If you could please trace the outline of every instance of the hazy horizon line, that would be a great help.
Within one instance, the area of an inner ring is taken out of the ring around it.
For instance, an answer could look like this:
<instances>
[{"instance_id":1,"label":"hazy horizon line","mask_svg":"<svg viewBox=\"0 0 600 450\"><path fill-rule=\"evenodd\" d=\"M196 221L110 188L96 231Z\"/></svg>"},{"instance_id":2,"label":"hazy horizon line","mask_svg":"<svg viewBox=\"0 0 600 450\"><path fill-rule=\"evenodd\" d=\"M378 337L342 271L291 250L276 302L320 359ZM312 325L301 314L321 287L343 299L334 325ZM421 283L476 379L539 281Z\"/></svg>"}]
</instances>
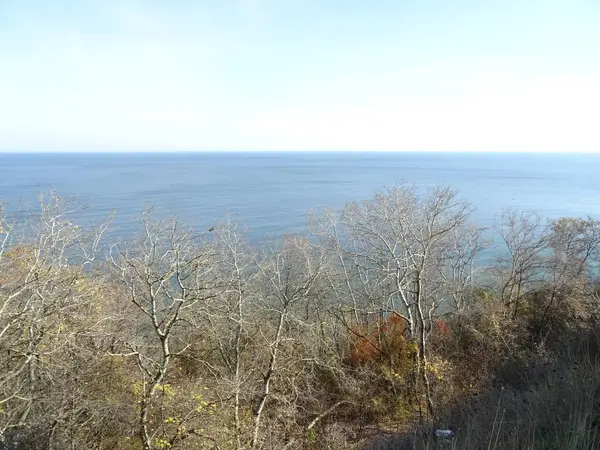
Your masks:
<instances>
[{"instance_id":1,"label":"hazy horizon line","mask_svg":"<svg viewBox=\"0 0 600 450\"><path fill-rule=\"evenodd\" d=\"M333 149L321 150L309 149L305 150L295 149L213 149L183 150L179 149L175 150L65 150L20 150L0 149L0 155L5 154L29 154L33 155L38 154L193 154L202 153L206 154L210 153L214 154L227 153L293 153L437 153L454 154L458 153L481 154L589 154L600 154L600 149L591 151L581 150L471 150L467 149L451 150L399 150L375 149L371 150L359 149Z\"/></svg>"}]
</instances>

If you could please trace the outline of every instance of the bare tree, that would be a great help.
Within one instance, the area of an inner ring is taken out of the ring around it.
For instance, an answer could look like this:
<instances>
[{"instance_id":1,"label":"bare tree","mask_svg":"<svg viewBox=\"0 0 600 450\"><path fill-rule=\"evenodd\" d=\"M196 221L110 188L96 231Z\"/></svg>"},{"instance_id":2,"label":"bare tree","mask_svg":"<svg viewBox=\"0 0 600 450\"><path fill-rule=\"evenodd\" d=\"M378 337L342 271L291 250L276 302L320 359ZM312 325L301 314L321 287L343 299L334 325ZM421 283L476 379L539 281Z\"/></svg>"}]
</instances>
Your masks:
<instances>
[{"instance_id":1,"label":"bare tree","mask_svg":"<svg viewBox=\"0 0 600 450\"><path fill-rule=\"evenodd\" d=\"M174 221L155 221L148 212L141 220L141 234L108 247L108 259L97 260L108 225L83 226L78 205L53 195L43 198L38 208L17 217L0 210L0 438L11 444L29 434L32 448L77 449L249 448L296 448L329 429L344 430L372 422L392 408L411 415L417 405L422 419L436 419L443 399L436 390L451 378L438 381L433 376L454 370L457 364L444 364L449 356L431 344L433 329L450 330L440 322L448 312L466 317L476 306L480 254L487 246L482 229L470 224L471 207L445 186L425 190L403 183L381 191L367 201L348 203L341 212L327 211L313 219L310 238L288 235L255 249L247 240L242 229L229 221L214 226L206 236L197 236ZM497 267L498 293L519 327L527 320L548 324L555 311L562 321L579 298L599 303L590 283L600 264L600 222L590 219L558 219L545 227L536 215L507 211L496 226L505 249ZM368 358L353 358L358 342L368 347ZM534 310L535 302L542 302L541 314L524 314Z\"/></svg>"},{"instance_id":2,"label":"bare tree","mask_svg":"<svg viewBox=\"0 0 600 450\"><path fill-rule=\"evenodd\" d=\"M139 311L143 320L135 335L114 344L123 350L114 349L113 355L134 357L142 379L139 391L139 436L145 450L164 446L166 442L171 446L186 435L193 434L195 430L178 427L174 435L168 436L163 425L151 425L150 415L152 408L161 408L155 402L157 394L166 390L165 383L176 357L183 354L191 344L185 341L187 316L193 315L196 308L209 297L215 296L216 281L213 275L214 250L209 246L201 246L195 243L190 231L180 229L176 221L168 222L153 222L147 212L143 218L143 233L138 244L123 249L115 244L111 249L111 262L128 293L129 300Z\"/></svg>"},{"instance_id":3,"label":"bare tree","mask_svg":"<svg viewBox=\"0 0 600 450\"><path fill-rule=\"evenodd\" d=\"M75 349L82 333L83 318L88 316L88 309L94 293L92 285L88 283L88 269L98 253L101 238L108 226L108 222L96 227L87 227L75 224L82 209L71 200L64 200L52 193L42 196L37 206L20 212L21 221L9 220L6 212L0 212L0 405L3 413L0 417L0 436L24 430L33 436L35 429L42 431L49 442L65 415L65 405L53 398L50 386L64 387L64 372L73 367L61 357ZM85 408L81 406L75 410L70 407L69 417L80 416Z\"/></svg>"},{"instance_id":4,"label":"bare tree","mask_svg":"<svg viewBox=\"0 0 600 450\"><path fill-rule=\"evenodd\" d=\"M284 366L280 363L280 351L285 344L293 345L301 336L291 332L303 322L297 318L302 316L303 304L308 301L319 280L322 275L326 256L321 248L298 236L286 236L281 241L273 243L259 263L259 272L263 289L260 295L259 304L268 323L260 331L260 336L268 350L268 358L261 370L261 380L254 408L253 431L250 448L258 448L261 442L260 433L266 408L272 394L272 385Z\"/></svg>"},{"instance_id":5,"label":"bare tree","mask_svg":"<svg viewBox=\"0 0 600 450\"><path fill-rule=\"evenodd\" d=\"M544 280L545 255L548 249L548 242L546 238L546 231L539 216L533 213L519 212L511 210L507 210L502 213L499 222L494 227L498 233L507 252L508 256L499 258L498 267L500 271L501 285L500 291L501 299L506 306L512 310L512 318L516 317L519 311L520 303L524 294L535 286L539 286Z\"/></svg>"},{"instance_id":6,"label":"bare tree","mask_svg":"<svg viewBox=\"0 0 600 450\"><path fill-rule=\"evenodd\" d=\"M354 254L346 250L351 238L347 233L339 215L335 210L325 209L319 214L312 214L309 219L312 234L318 238L321 245L330 256L329 263L324 275L329 286L329 306L333 306L334 298L338 310L342 313L345 324L359 324L362 316L366 311L362 302L364 296L369 297L368 283L356 283L355 278L356 263L351 259ZM349 311L350 317L345 317ZM360 282L364 281L361 277Z\"/></svg>"},{"instance_id":7,"label":"bare tree","mask_svg":"<svg viewBox=\"0 0 600 450\"><path fill-rule=\"evenodd\" d=\"M418 353L417 377L423 381L428 411L433 416L434 410L428 376L427 342L438 307L449 301L445 293L453 291L447 286L457 281L458 274L453 277L448 277L448 270L462 269L462 283L470 282L464 271L468 269L471 277L471 263L480 246L476 244L467 252L449 257L450 249L456 250L458 237L467 238L466 225L471 209L467 202L459 200L456 193L444 187L439 187L430 191L424 196L420 196L415 187L403 183L376 194L371 200L360 203L350 203L344 208L341 218L344 232L323 232L325 222L337 226L337 222L330 220L321 223L320 234L335 242L334 248L338 251L342 277L354 307L358 306L361 315L394 315L406 320L409 332L409 339L417 343ZM476 243L478 234L473 232L471 244ZM381 350L381 346L372 341L373 346ZM344 285L337 283L337 289Z\"/></svg>"},{"instance_id":8,"label":"bare tree","mask_svg":"<svg viewBox=\"0 0 600 450\"><path fill-rule=\"evenodd\" d=\"M593 272L596 268L600 251L600 221L591 219L560 218L551 223L548 239L549 246L554 250L553 268L559 273L555 276L575 280L588 275L589 268Z\"/></svg>"},{"instance_id":9,"label":"bare tree","mask_svg":"<svg viewBox=\"0 0 600 450\"><path fill-rule=\"evenodd\" d=\"M474 295L474 290L477 286L476 279L482 269L477 263L477 259L483 251L489 247L490 242L482 238L483 229L472 226L467 227L461 227L454 230L454 237L450 239L447 247L443 252L444 263L438 266L440 276L447 288L446 296L452 311L461 317L467 313L473 305Z\"/></svg>"},{"instance_id":10,"label":"bare tree","mask_svg":"<svg viewBox=\"0 0 600 450\"><path fill-rule=\"evenodd\" d=\"M589 274L597 274L600 251L600 222L591 218L586 219L562 218L551 222L546 241L553 254L549 257L547 278L549 287L549 295L545 305L539 325L542 330L551 309L556 303L558 298L565 298L569 294L577 294L581 297L586 295L583 291L589 284ZM578 294L574 291L580 288Z\"/></svg>"},{"instance_id":11,"label":"bare tree","mask_svg":"<svg viewBox=\"0 0 600 450\"><path fill-rule=\"evenodd\" d=\"M194 322L197 328L210 332L209 342L216 347L216 357L209 358L203 357L199 358L210 374L221 387L223 392L232 393L234 432L236 448L241 449L247 447L245 423L243 413L251 398L249 386L255 373L256 358L260 351L255 345L254 341L260 320L257 316L257 310L254 304L257 300L256 281L258 276L257 255L256 250L250 246L239 226L229 220L214 227L212 231L215 252L214 270L222 286L216 297L207 299L203 304Z\"/></svg>"}]
</instances>

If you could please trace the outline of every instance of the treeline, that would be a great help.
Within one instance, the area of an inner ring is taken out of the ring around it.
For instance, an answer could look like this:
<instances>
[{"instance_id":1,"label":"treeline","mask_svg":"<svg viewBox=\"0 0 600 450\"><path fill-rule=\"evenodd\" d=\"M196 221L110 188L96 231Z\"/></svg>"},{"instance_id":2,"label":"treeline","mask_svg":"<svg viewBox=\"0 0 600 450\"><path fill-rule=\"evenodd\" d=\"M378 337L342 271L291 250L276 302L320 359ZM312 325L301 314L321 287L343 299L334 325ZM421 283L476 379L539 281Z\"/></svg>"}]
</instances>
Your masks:
<instances>
[{"instance_id":1,"label":"treeline","mask_svg":"<svg viewBox=\"0 0 600 450\"><path fill-rule=\"evenodd\" d=\"M138 235L111 243L104 238L111 221L86 227L77 204L49 194L28 214L0 213L0 449L146 449L349 448L380 445L392 448L434 448L433 428L452 428L455 448L597 448L600 441L600 378L598 374L596 328L599 300L596 282L600 260L600 221L568 218L545 222L533 213L502 211L492 230L483 230L471 222L472 208L452 190L441 187L422 193L410 185L400 184L378 192L368 201L348 204L340 211L325 211L310 218L310 236L287 235L255 248L238 225L225 221L200 236L175 221L155 220L149 213L142 216ZM497 256L491 264L479 265L483 251ZM543 403L551 409L547 417L540 413ZM493 235L494 246L484 238Z\"/></svg>"}]
</instances>

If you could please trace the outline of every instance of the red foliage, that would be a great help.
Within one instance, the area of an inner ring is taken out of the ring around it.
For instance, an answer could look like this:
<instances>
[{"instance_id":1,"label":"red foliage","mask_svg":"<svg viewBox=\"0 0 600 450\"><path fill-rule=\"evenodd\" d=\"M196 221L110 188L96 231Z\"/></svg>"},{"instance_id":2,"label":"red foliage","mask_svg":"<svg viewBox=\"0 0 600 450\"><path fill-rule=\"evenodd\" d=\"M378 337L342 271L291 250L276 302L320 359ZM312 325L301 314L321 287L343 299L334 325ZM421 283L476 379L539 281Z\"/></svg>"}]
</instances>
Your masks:
<instances>
[{"instance_id":1,"label":"red foliage","mask_svg":"<svg viewBox=\"0 0 600 450\"><path fill-rule=\"evenodd\" d=\"M443 335L447 335L451 333L451 330L447 323L442 320L438 320L437 322L436 320L436 326L439 332Z\"/></svg>"},{"instance_id":2,"label":"red foliage","mask_svg":"<svg viewBox=\"0 0 600 450\"><path fill-rule=\"evenodd\" d=\"M377 363L383 363L389 366L402 366L411 353L407 344L408 323L404 318L394 315L386 318L382 318L374 322L365 324L352 326L348 354L346 358L346 363L354 365L371 365Z\"/></svg>"}]
</instances>

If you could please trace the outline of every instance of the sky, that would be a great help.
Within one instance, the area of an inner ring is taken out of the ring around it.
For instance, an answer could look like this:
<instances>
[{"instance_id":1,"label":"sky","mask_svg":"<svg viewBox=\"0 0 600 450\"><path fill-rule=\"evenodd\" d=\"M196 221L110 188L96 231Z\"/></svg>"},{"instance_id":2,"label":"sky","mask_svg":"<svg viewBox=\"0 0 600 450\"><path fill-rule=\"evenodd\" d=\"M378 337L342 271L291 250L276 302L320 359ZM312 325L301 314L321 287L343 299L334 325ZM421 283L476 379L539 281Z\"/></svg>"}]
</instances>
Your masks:
<instances>
[{"instance_id":1,"label":"sky","mask_svg":"<svg viewBox=\"0 0 600 450\"><path fill-rule=\"evenodd\" d=\"M594 0L31 0L0 0L0 151L376 150L381 151L497 151L600 152L600 2Z\"/></svg>"}]
</instances>

